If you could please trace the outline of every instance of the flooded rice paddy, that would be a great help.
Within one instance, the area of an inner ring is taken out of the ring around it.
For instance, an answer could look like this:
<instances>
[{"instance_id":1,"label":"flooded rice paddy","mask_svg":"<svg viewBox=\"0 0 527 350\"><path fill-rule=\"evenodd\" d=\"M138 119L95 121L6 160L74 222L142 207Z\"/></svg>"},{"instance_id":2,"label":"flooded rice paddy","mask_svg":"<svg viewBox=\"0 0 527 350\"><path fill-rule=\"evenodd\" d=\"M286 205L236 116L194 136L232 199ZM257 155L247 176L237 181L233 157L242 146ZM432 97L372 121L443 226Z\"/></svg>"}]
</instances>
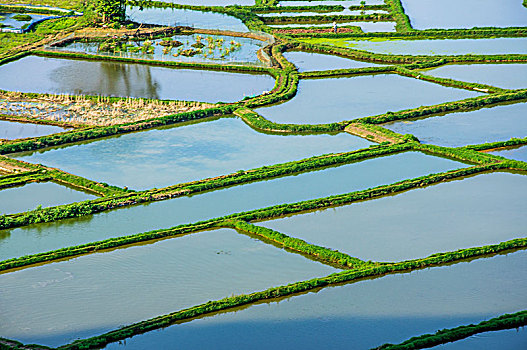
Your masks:
<instances>
[{"instance_id":1,"label":"flooded rice paddy","mask_svg":"<svg viewBox=\"0 0 527 350\"><path fill-rule=\"evenodd\" d=\"M300 80L297 94L294 99L281 104L255 109L259 114L276 123L319 124L336 122L381 114L391 111L395 111L446 102L481 95L480 93L443 86L393 74L370 75L349 77Z\"/></svg>"},{"instance_id":2,"label":"flooded rice paddy","mask_svg":"<svg viewBox=\"0 0 527 350\"><path fill-rule=\"evenodd\" d=\"M299 72L331 70L340 69L360 68L378 66L377 64L368 62L354 60L347 58L331 55L307 52L293 51L283 53L283 56L297 67Z\"/></svg>"},{"instance_id":3,"label":"flooded rice paddy","mask_svg":"<svg viewBox=\"0 0 527 350\"><path fill-rule=\"evenodd\" d=\"M407 15L409 16L412 27L419 30L434 28L462 28L485 27L523 27L527 26L527 10L522 4L522 0L502 0L498 1L490 0L466 0L462 1L450 0L437 1L433 0L401 0L402 4Z\"/></svg>"},{"instance_id":4,"label":"flooded rice paddy","mask_svg":"<svg viewBox=\"0 0 527 350\"><path fill-rule=\"evenodd\" d=\"M248 348L257 349L319 349L321 344L333 349L349 349L352 343L354 349L365 350L374 348L388 342L394 344L402 342L413 336L435 332L439 329L450 328L465 324L476 323L506 313L517 312L527 307L524 290L527 286L525 273L527 252L521 252L442 267L366 280L330 288L269 303L262 303L174 325L163 329L132 337L123 342L110 344L106 349L147 349L154 343L158 348L176 346L186 349L201 349L212 343L216 349Z\"/></svg>"},{"instance_id":5,"label":"flooded rice paddy","mask_svg":"<svg viewBox=\"0 0 527 350\"><path fill-rule=\"evenodd\" d=\"M339 5L347 8L351 6L356 6L360 5L360 0L317 0L309 1L311 0L297 1L298 0L290 1L285 1L283 0L278 3L282 6L313 6L326 5L328 6ZM380 5L384 4L384 0L365 0L365 5Z\"/></svg>"},{"instance_id":6,"label":"flooded rice paddy","mask_svg":"<svg viewBox=\"0 0 527 350\"><path fill-rule=\"evenodd\" d=\"M10 140L33 137L43 136L60 132L67 131L68 129L57 126L52 125L48 125L27 123L16 122L14 121L0 120L0 139L5 139ZM3 109L0 109L0 113L5 112ZM1 105L1 99L0 102Z\"/></svg>"},{"instance_id":7,"label":"flooded rice paddy","mask_svg":"<svg viewBox=\"0 0 527 350\"><path fill-rule=\"evenodd\" d=\"M290 203L360 190L419 176L430 173L436 173L464 167L461 163L413 152L409 152L301 174L267 180L194 195L190 197L183 197L110 211L87 217L33 225L14 229L0 231L0 258L5 259L52 250L74 245L158 229L167 228L186 223L191 223L240 212L286 203Z\"/></svg>"},{"instance_id":8,"label":"flooded rice paddy","mask_svg":"<svg viewBox=\"0 0 527 350\"><path fill-rule=\"evenodd\" d=\"M491 173L440 184L387 197L356 203L346 206L334 208L263 222L257 224L315 244L328 247L365 260L382 261L396 261L426 257L434 253L498 243L504 241L527 236L524 213L527 209L527 201L523 195L527 189L527 180L525 176L506 173Z\"/></svg>"},{"instance_id":9,"label":"flooded rice paddy","mask_svg":"<svg viewBox=\"0 0 527 350\"><path fill-rule=\"evenodd\" d=\"M506 89L522 89L527 88L527 64L468 64L464 65L447 65L432 69L423 71L424 74L431 75L437 77L452 79L483 84L489 85Z\"/></svg>"},{"instance_id":10,"label":"flooded rice paddy","mask_svg":"<svg viewBox=\"0 0 527 350\"><path fill-rule=\"evenodd\" d=\"M132 41L121 43L127 45L125 50L118 49L117 51L105 50L102 42L75 42L62 47L54 48L59 50L117 57L123 57L164 61L187 62L214 63L223 63L234 64L245 63L257 65L264 65L257 57L257 51L267 45L267 42L249 38L217 35L190 34L192 35L176 35L167 37L162 39L148 40L151 44L152 51L145 54L145 41ZM163 44L171 41L181 46L163 45ZM190 50L190 56L185 56L185 52ZM200 42L204 47L196 49Z\"/></svg>"},{"instance_id":11,"label":"flooded rice paddy","mask_svg":"<svg viewBox=\"0 0 527 350\"><path fill-rule=\"evenodd\" d=\"M338 27L351 26L355 26L359 27L364 32L395 32L395 22L365 22L353 21L351 22L346 22L338 23ZM268 24L266 25L272 28L302 28L319 27L323 27L332 28L332 22L325 23L298 23L276 24Z\"/></svg>"},{"instance_id":12,"label":"flooded rice paddy","mask_svg":"<svg viewBox=\"0 0 527 350\"><path fill-rule=\"evenodd\" d=\"M17 30L24 29L28 26L35 22L51 16L50 15L46 15L30 13L26 14L1 12L0 10L0 31L3 29L13 30ZM23 20L17 19L19 15L28 16L31 18L24 18Z\"/></svg>"},{"instance_id":13,"label":"flooded rice paddy","mask_svg":"<svg viewBox=\"0 0 527 350\"><path fill-rule=\"evenodd\" d=\"M353 15L361 15L382 14L386 14L389 12L382 10L351 10L348 8L344 8L344 10L335 12L311 12L307 11L291 12L280 12L262 13L257 16L264 17L287 17L308 16L318 16Z\"/></svg>"},{"instance_id":14,"label":"flooded rice paddy","mask_svg":"<svg viewBox=\"0 0 527 350\"><path fill-rule=\"evenodd\" d=\"M342 152L368 147L372 142L344 133L333 135L312 135L290 136L263 134L253 130L237 118L222 118L216 120L178 126L162 128L108 138L101 140L17 155L16 158L60 168L74 174L133 189L159 188L180 183L212 177L263 166L306 158L316 154Z\"/></svg>"},{"instance_id":15,"label":"flooded rice paddy","mask_svg":"<svg viewBox=\"0 0 527 350\"><path fill-rule=\"evenodd\" d=\"M69 260L21 270L0 276L2 320L0 332L3 336L29 343L36 343L55 346L70 342L77 338L93 336L118 327L228 296L266 289L270 287L329 274L337 270L256 240L228 229L220 229L162 241L144 246L137 246L84 256Z\"/></svg>"},{"instance_id":16,"label":"flooded rice paddy","mask_svg":"<svg viewBox=\"0 0 527 350\"><path fill-rule=\"evenodd\" d=\"M31 183L21 186L10 188L0 189L0 215L24 212L35 209L39 206L43 208L53 206L72 203L96 198L96 196L91 194L86 193L51 182L44 182L42 183ZM2 253L0 257L3 261ZM0 237L3 235L0 232Z\"/></svg>"},{"instance_id":17,"label":"flooded rice paddy","mask_svg":"<svg viewBox=\"0 0 527 350\"><path fill-rule=\"evenodd\" d=\"M527 38L496 38L474 39L451 39L403 40L391 39L354 40L336 39L324 39L325 44L332 45L383 54L404 55L456 55L477 54L486 55L509 54L527 54ZM302 39L302 41L309 42L319 41L319 39Z\"/></svg>"},{"instance_id":18,"label":"flooded rice paddy","mask_svg":"<svg viewBox=\"0 0 527 350\"><path fill-rule=\"evenodd\" d=\"M141 10L137 7L130 6L127 10L127 15L131 20L136 22L166 26L185 26L202 29L219 29L240 32L247 32L248 28L243 23L240 19L220 13L214 12L205 12L193 10L165 8L145 8Z\"/></svg>"},{"instance_id":19,"label":"flooded rice paddy","mask_svg":"<svg viewBox=\"0 0 527 350\"><path fill-rule=\"evenodd\" d=\"M2 78L0 82L0 89L23 92L71 94L151 98L156 99L186 100L208 102L233 102L241 99L245 96L253 96L272 89L274 85L274 79L266 75L258 75L161 67L129 63L122 63L103 61L89 61L28 56L0 67Z\"/></svg>"},{"instance_id":20,"label":"flooded rice paddy","mask_svg":"<svg viewBox=\"0 0 527 350\"><path fill-rule=\"evenodd\" d=\"M413 134L423 143L452 147L458 147L467 145L508 140L513 137L522 138L527 135L527 121L525 117L527 110L527 102L503 105L490 108L483 108L475 111L451 113L441 116L430 117L421 119L395 122L383 125L388 129L403 134Z\"/></svg>"}]
</instances>

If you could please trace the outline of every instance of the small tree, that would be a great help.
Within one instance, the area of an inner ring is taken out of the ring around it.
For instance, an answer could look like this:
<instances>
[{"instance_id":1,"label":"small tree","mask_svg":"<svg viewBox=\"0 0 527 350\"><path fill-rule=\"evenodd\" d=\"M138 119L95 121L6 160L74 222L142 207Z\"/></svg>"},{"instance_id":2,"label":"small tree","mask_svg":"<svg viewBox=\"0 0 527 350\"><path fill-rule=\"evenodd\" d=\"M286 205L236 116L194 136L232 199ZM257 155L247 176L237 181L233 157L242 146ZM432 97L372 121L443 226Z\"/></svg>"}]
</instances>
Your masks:
<instances>
[{"instance_id":1,"label":"small tree","mask_svg":"<svg viewBox=\"0 0 527 350\"><path fill-rule=\"evenodd\" d=\"M130 2L140 7L142 11L143 7L149 4L151 0L138 0L134 1L124 0L95 0L95 11L102 16L102 20L106 23L111 22L121 22L125 21L126 17L126 5Z\"/></svg>"}]
</instances>

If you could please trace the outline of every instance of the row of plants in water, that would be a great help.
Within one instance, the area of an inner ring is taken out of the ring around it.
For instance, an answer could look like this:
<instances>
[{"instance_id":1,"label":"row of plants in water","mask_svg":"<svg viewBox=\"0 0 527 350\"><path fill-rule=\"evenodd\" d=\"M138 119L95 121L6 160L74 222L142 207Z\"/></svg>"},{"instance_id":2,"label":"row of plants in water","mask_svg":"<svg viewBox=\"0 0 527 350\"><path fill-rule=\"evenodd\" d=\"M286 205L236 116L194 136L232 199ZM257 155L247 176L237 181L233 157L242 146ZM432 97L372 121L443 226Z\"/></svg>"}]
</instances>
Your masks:
<instances>
[{"instance_id":1,"label":"row of plants in water","mask_svg":"<svg viewBox=\"0 0 527 350\"><path fill-rule=\"evenodd\" d=\"M38 171L26 171L28 172L16 173L18 174L5 175L0 177L0 190L3 189L24 185L31 182L39 182L48 181L52 179L50 175L46 172Z\"/></svg>"},{"instance_id":2,"label":"row of plants in water","mask_svg":"<svg viewBox=\"0 0 527 350\"><path fill-rule=\"evenodd\" d=\"M527 325L527 309L513 314L507 314L487 320L481 322L477 324L465 325L449 329L438 330L435 334L426 334L409 339L399 344L385 344L377 348L379 350L407 350L427 348L460 340L485 332L504 330L518 328Z\"/></svg>"},{"instance_id":3,"label":"row of plants in water","mask_svg":"<svg viewBox=\"0 0 527 350\"><path fill-rule=\"evenodd\" d=\"M0 263L0 271L46 261L93 252L98 250L112 248L169 237L180 234L182 228L187 233L210 228L222 226L224 221L229 220L249 221L270 219L297 213L350 204L355 202L377 198L441 182L460 178L484 172L506 169L500 162L486 165L479 165L438 174L433 174L373 188L349 193L293 203L277 205L245 212L236 213L191 224L180 225L172 228L152 231L94 242L80 246L66 248L55 251L6 260ZM148 194L141 197L136 196L133 202L129 197L113 199L114 198L79 202L67 205L31 211L19 214L0 216L0 228L7 228L42 222L49 222L67 218L79 217L118 207L156 200L155 195Z\"/></svg>"},{"instance_id":4,"label":"row of plants in water","mask_svg":"<svg viewBox=\"0 0 527 350\"><path fill-rule=\"evenodd\" d=\"M172 313L136 323L101 335L81 340L77 340L70 344L60 347L64 350L88 349L102 347L110 343L119 341L140 334L172 325L178 321L187 320L221 311L227 310L261 301L272 300L299 294L325 287L393 273L404 272L452 263L460 262L465 260L485 257L494 254L498 254L515 249L524 249L527 245L527 239L523 238L504 242L494 245L472 248L437 254L424 258L395 263L370 265L355 269L347 270L324 277L294 283L284 286L270 288L266 290L249 294L234 296L215 301L210 301L206 303Z\"/></svg>"},{"instance_id":5,"label":"row of plants in water","mask_svg":"<svg viewBox=\"0 0 527 350\"><path fill-rule=\"evenodd\" d=\"M340 22L361 21L392 21L393 19L390 14L380 13L375 14L347 15L324 15L296 16L288 16L290 17L283 16L261 17L264 24L278 24L301 23L317 23L330 22L334 21L338 23Z\"/></svg>"}]
</instances>

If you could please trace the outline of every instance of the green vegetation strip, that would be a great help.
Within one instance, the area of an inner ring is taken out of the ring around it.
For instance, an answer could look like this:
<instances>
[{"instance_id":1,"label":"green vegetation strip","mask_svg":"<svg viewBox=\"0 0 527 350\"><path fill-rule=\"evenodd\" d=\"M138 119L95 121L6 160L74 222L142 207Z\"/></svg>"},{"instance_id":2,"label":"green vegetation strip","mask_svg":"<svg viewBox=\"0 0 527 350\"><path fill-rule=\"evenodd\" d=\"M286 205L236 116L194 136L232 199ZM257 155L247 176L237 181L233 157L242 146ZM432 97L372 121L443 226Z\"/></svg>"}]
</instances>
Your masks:
<instances>
[{"instance_id":1,"label":"green vegetation strip","mask_svg":"<svg viewBox=\"0 0 527 350\"><path fill-rule=\"evenodd\" d=\"M405 14L404 9L400 0L384 0L386 5L390 6L393 18L396 22L396 32L409 32L414 31L410 23L409 17Z\"/></svg>"},{"instance_id":2,"label":"green vegetation strip","mask_svg":"<svg viewBox=\"0 0 527 350\"><path fill-rule=\"evenodd\" d=\"M0 262L0 271L2 271L57 259L89 253L103 249L107 249L164 238L214 227L222 226L226 220L251 221L269 219L291 214L350 204L355 202L372 199L430 185L436 183L460 178L488 171L500 169L500 163L483 166L478 166L437 174L429 175L361 191L287 204L283 204L260 209L232 214L225 216L191 224L186 224L167 229L156 230L123 237L112 238L83 245L70 247L44 253L37 254L6 260ZM86 202L80 202L60 210L55 209L46 211L48 216L38 216L39 210L26 213L32 222L43 222L57 220L63 217L72 217L86 215L93 213L94 209L98 209L97 205ZM8 226L13 223L8 221L11 217L2 216L0 220L3 226ZM29 221L23 215L20 220Z\"/></svg>"},{"instance_id":3,"label":"green vegetation strip","mask_svg":"<svg viewBox=\"0 0 527 350\"><path fill-rule=\"evenodd\" d=\"M53 178L46 172L42 173L41 171L30 171L26 172L4 176L0 176L0 189L3 189L23 185L32 182L39 182L48 181Z\"/></svg>"},{"instance_id":4,"label":"green vegetation strip","mask_svg":"<svg viewBox=\"0 0 527 350\"><path fill-rule=\"evenodd\" d=\"M527 137L525 138L511 138L510 140L506 141L501 141L497 142L480 144L476 145L468 145L464 147L471 150L481 151L499 148L511 147L516 146L527 145Z\"/></svg>"},{"instance_id":5,"label":"green vegetation strip","mask_svg":"<svg viewBox=\"0 0 527 350\"><path fill-rule=\"evenodd\" d=\"M461 326L455 328L439 330L434 334L427 334L412 338L402 343L396 345L390 344L385 344L375 349L378 350L410 350L428 348L450 342L458 341L479 333L503 330L517 328L527 325L527 309L513 314L507 314L481 322L475 325L474 324Z\"/></svg>"},{"instance_id":6,"label":"green vegetation strip","mask_svg":"<svg viewBox=\"0 0 527 350\"><path fill-rule=\"evenodd\" d=\"M426 258L406 261L390 264L384 264L339 272L328 276L290 284L285 286L270 288L266 290L249 294L230 297L215 301L210 301L206 303L186 309L140 322L91 338L76 341L58 348L62 350L72 350L97 348L132 336L172 325L178 321L186 320L246 305L307 292L328 286L351 282L366 278L379 277L388 274L398 273L458 262L469 259L481 258L489 255L527 247L527 239L523 238L504 242L499 244L467 249L432 255Z\"/></svg>"},{"instance_id":7,"label":"green vegetation strip","mask_svg":"<svg viewBox=\"0 0 527 350\"><path fill-rule=\"evenodd\" d=\"M346 254L323 247L308 243L301 239L290 237L284 234L265 227L258 226L242 221L226 221L223 225L234 228L238 230L246 232L272 242L280 246L280 247L314 257L319 260L333 264L339 265L339 267L348 268L355 268L362 267L369 264L357 258L352 257Z\"/></svg>"}]
</instances>

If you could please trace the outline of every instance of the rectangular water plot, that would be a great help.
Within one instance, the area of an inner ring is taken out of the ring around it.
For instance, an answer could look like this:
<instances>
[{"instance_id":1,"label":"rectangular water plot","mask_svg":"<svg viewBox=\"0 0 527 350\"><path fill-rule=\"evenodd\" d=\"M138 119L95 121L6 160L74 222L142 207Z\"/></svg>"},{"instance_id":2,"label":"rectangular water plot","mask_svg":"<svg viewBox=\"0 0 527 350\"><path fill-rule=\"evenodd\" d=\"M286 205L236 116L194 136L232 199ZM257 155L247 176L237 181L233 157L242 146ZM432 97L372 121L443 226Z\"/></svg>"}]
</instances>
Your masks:
<instances>
[{"instance_id":1,"label":"rectangular water plot","mask_svg":"<svg viewBox=\"0 0 527 350\"><path fill-rule=\"evenodd\" d=\"M527 26L527 8L522 5L522 0L466 0L462 1L450 0L436 1L438 0L401 0L405 13L409 16L412 27L419 30L435 28L462 28L485 27L523 27Z\"/></svg>"},{"instance_id":2,"label":"rectangular water plot","mask_svg":"<svg viewBox=\"0 0 527 350\"><path fill-rule=\"evenodd\" d=\"M385 14L389 11L379 10L350 10L349 8L345 8L341 11L333 12L310 12L306 11L290 12L279 12L263 13L259 13L258 16L263 17L286 17L309 16L320 16L357 15Z\"/></svg>"},{"instance_id":3,"label":"rectangular water plot","mask_svg":"<svg viewBox=\"0 0 527 350\"><path fill-rule=\"evenodd\" d=\"M183 5L202 6L227 6L232 5L251 6L255 6L255 0L165 0L161 2L171 3L175 3Z\"/></svg>"},{"instance_id":4,"label":"rectangular water plot","mask_svg":"<svg viewBox=\"0 0 527 350\"><path fill-rule=\"evenodd\" d=\"M31 183L21 186L4 189L0 189L0 215L18 213L36 209L38 207L48 207L98 198L94 195L83 192L51 182L43 182L41 183Z\"/></svg>"},{"instance_id":5,"label":"rectangular water plot","mask_svg":"<svg viewBox=\"0 0 527 350\"><path fill-rule=\"evenodd\" d=\"M0 73L2 77L0 84L0 89L11 91L84 95L94 95L149 98L156 99L187 100L209 102L232 102L240 100L245 96L257 95L272 89L274 85L274 79L266 75L259 75L184 69L178 69L145 65L141 64L49 58L29 56L16 61L0 66Z\"/></svg>"},{"instance_id":6,"label":"rectangular water plot","mask_svg":"<svg viewBox=\"0 0 527 350\"><path fill-rule=\"evenodd\" d=\"M337 122L370 116L428 105L432 105L455 100L478 96L480 93L448 87L394 74L378 74L338 78L332 78L300 80L297 94L293 99L284 103L256 109L256 111L266 118L277 123L310 124L317 124Z\"/></svg>"},{"instance_id":7,"label":"rectangular water plot","mask_svg":"<svg viewBox=\"0 0 527 350\"><path fill-rule=\"evenodd\" d=\"M12 121L0 120L0 139L5 139L10 140L26 138L43 136L57 133L69 130L58 126L41 124L26 123L16 122ZM0 113L3 112L1 102L0 100Z\"/></svg>"},{"instance_id":8,"label":"rectangular water plot","mask_svg":"<svg viewBox=\"0 0 527 350\"><path fill-rule=\"evenodd\" d=\"M222 13L210 12L205 12L193 10L166 8L145 8L141 11L138 7L128 6L126 14L130 20L140 23L151 24L166 26L183 26L204 29L218 29L239 32L248 32L249 30L240 19Z\"/></svg>"},{"instance_id":9,"label":"rectangular water plot","mask_svg":"<svg viewBox=\"0 0 527 350\"><path fill-rule=\"evenodd\" d=\"M444 78L490 85L506 89L520 89L527 88L527 64L464 64L460 65L447 65L423 71L424 74Z\"/></svg>"},{"instance_id":10,"label":"rectangular water plot","mask_svg":"<svg viewBox=\"0 0 527 350\"><path fill-rule=\"evenodd\" d=\"M382 54L405 55L458 55L475 54L488 55L511 54L527 54L527 38L500 38L478 39L460 39L396 40L381 39L367 40L355 40L325 38L321 39L301 39L301 41L309 43L322 43L342 47L373 52Z\"/></svg>"},{"instance_id":11,"label":"rectangular water plot","mask_svg":"<svg viewBox=\"0 0 527 350\"><path fill-rule=\"evenodd\" d=\"M299 72L331 70L340 69L360 68L378 66L380 65L373 63L362 61L353 60L348 58L325 54L315 53L309 52L291 51L289 52L284 52L283 56L297 67Z\"/></svg>"},{"instance_id":12,"label":"rectangular water plot","mask_svg":"<svg viewBox=\"0 0 527 350\"><path fill-rule=\"evenodd\" d=\"M177 347L184 349L202 349L213 343L215 349L232 349L236 348L253 349L319 349L323 348L338 349L355 349L366 350L376 348L385 343L397 344L415 336L461 325L475 323L507 313L517 312L526 309L525 291L527 287L526 270L527 252L521 252L442 267L362 281L267 303L265 302L177 324L130 338L125 341L108 345L106 349L124 349L128 350Z\"/></svg>"},{"instance_id":13,"label":"rectangular water plot","mask_svg":"<svg viewBox=\"0 0 527 350\"><path fill-rule=\"evenodd\" d=\"M321 0L323 1L318 0L290 1L285 1L283 0L278 3L282 6L312 6L329 5L327 6L334 5L340 5L346 8L352 6L356 6L361 5L360 0ZM364 5L384 5L384 0L365 0Z\"/></svg>"},{"instance_id":14,"label":"rectangular water plot","mask_svg":"<svg viewBox=\"0 0 527 350\"><path fill-rule=\"evenodd\" d=\"M521 146L523 147L512 148L508 149L498 150L490 152L489 153L499 156L520 161L527 162L527 146Z\"/></svg>"},{"instance_id":15,"label":"rectangular water plot","mask_svg":"<svg viewBox=\"0 0 527 350\"><path fill-rule=\"evenodd\" d=\"M346 206L272 220L256 224L317 244L338 250L363 260L386 261L396 261L426 257L435 253L491 244L527 236L524 213L527 209L527 201L524 194L527 189L527 176L505 173L492 173L440 184L391 196L357 203Z\"/></svg>"},{"instance_id":16,"label":"rectangular water plot","mask_svg":"<svg viewBox=\"0 0 527 350\"><path fill-rule=\"evenodd\" d=\"M0 275L2 319L0 330L2 336L28 343L35 343L56 346L111 330L121 326L228 296L247 293L314 277L326 275L339 270L312 261L228 229L202 232L145 246L136 246L104 253L93 254L69 260Z\"/></svg>"},{"instance_id":17,"label":"rectangular water plot","mask_svg":"<svg viewBox=\"0 0 527 350\"><path fill-rule=\"evenodd\" d=\"M109 211L86 217L32 225L14 229L0 231L0 260L53 250L66 247L159 229L167 228L186 223L191 223L280 204L291 203L361 190L431 173L437 173L463 167L463 164L449 160L413 152L408 152L321 170L241 185L200 194Z\"/></svg>"},{"instance_id":18,"label":"rectangular water plot","mask_svg":"<svg viewBox=\"0 0 527 350\"><path fill-rule=\"evenodd\" d=\"M222 118L216 120L157 129L107 138L90 142L15 155L15 157L25 161L46 164L80 176L134 189L159 188L180 183L232 173L242 169L251 169L262 166L296 160L319 154L349 151L367 147L372 143L361 138L342 133L335 135L273 135L256 132L237 118Z\"/></svg>"},{"instance_id":19,"label":"rectangular water plot","mask_svg":"<svg viewBox=\"0 0 527 350\"><path fill-rule=\"evenodd\" d=\"M217 64L246 64L263 66L265 64L258 59L257 52L265 46L268 42L251 38L217 35L191 34L193 35L176 35L154 40L109 39L104 41L93 42L75 42L61 46L52 46L52 50L66 51L117 57L123 57L164 61L212 63Z\"/></svg>"},{"instance_id":20,"label":"rectangular water plot","mask_svg":"<svg viewBox=\"0 0 527 350\"><path fill-rule=\"evenodd\" d=\"M394 22L370 22L366 21L362 22L356 21L349 22L338 23L338 28L342 27L346 27L355 26L360 28L364 32L394 32L396 31L395 27L396 23ZM333 26L332 22L325 23L298 23L276 24L266 24L271 28L309 28L314 27L319 28L327 28L331 29Z\"/></svg>"},{"instance_id":21,"label":"rectangular water plot","mask_svg":"<svg viewBox=\"0 0 527 350\"><path fill-rule=\"evenodd\" d=\"M382 126L399 133L415 135L422 143L426 143L450 147L458 147L467 145L508 140L513 137L522 138L527 135L527 121L525 117L527 110L527 102L479 109L474 111L452 113L439 116L388 123Z\"/></svg>"}]
</instances>

